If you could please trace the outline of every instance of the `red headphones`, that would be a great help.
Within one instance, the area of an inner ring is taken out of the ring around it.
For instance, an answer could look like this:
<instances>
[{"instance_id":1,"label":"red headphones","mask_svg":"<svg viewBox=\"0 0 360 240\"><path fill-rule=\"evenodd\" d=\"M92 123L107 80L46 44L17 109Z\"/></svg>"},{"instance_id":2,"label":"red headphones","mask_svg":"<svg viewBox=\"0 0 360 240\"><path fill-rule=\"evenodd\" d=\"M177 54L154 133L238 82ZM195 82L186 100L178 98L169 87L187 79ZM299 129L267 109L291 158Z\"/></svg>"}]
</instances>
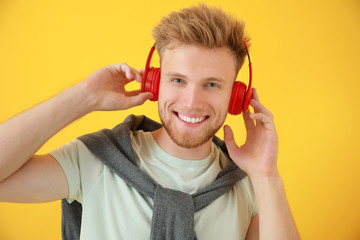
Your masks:
<instances>
[{"instance_id":1,"label":"red headphones","mask_svg":"<svg viewBox=\"0 0 360 240\"><path fill-rule=\"evenodd\" d=\"M249 54L247 45L244 40L245 49L248 57L249 63L249 87L247 88L246 84L240 81L235 81L232 91L228 112L233 115L241 114L241 112L245 113L248 109L250 100L252 95L252 90L251 86L252 82L252 67ZM153 98L149 99L152 101L157 101L158 99L160 79L160 68L150 68L150 63L153 53L155 49L155 44L151 49L148 56L144 72L142 77L141 90L143 92L150 92L154 94Z\"/></svg>"}]
</instances>

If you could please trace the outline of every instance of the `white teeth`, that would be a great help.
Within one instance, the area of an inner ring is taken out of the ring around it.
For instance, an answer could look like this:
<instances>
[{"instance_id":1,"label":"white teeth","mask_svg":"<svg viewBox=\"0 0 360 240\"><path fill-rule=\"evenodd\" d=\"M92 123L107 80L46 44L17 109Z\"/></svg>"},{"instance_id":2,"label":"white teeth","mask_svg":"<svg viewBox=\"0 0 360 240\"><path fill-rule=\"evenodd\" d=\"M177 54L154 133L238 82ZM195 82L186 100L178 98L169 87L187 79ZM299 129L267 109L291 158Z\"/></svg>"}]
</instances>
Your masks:
<instances>
[{"instance_id":1,"label":"white teeth","mask_svg":"<svg viewBox=\"0 0 360 240\"><path fill-rule=\"evenodd\" d=\"M181 119L186 122L188 123L192 123L192 124L201 122L206 118L204 117L196 118L192 118L178 114L178 115L180 118Z\"/></svg>"}]
</instances>

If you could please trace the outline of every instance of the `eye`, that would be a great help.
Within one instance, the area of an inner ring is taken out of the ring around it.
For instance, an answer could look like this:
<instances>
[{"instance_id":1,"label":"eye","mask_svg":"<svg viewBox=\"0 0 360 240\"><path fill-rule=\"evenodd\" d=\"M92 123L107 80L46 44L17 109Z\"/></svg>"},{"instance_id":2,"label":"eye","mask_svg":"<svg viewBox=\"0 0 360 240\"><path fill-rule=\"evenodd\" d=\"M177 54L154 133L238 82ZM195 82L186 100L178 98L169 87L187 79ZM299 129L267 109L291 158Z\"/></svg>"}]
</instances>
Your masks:
<instances>
[{"instance_id":1,"label":"eye","mask_svg":"<svg viewBox=\"0 0 360 240\"><path fill-rule=\"evenodd\" d=\"M183 83L183 80L179 78L174 78L172 81L176 83Z\"/></svg>"},{"instance_id":2,"label":"eye","mask_svg":"<svg viewBox=\"0 0 360 240\"><path fill-rule=\"evenodd\" d=\"M206 84L206 86L214 88L212 87L220 87L217 83L211 82L210 82Z\"/></svg>"}]
</instances>

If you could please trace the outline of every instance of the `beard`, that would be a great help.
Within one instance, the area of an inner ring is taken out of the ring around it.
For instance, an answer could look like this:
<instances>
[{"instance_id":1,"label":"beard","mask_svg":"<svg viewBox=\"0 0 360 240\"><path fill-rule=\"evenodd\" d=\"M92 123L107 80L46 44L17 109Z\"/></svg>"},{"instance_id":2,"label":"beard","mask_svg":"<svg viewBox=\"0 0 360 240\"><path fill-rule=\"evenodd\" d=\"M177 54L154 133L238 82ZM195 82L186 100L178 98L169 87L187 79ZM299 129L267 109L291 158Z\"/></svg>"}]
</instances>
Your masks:
<instances>
[{"instance_id":1,"label":"beard","mask_svg":"<svg viewBox=\"0 0 360 240\"><path fill-rule=\"evenodd\" d=\"M212 126L206 126L206 128L199 134L195 134L194 132L187 130L179 130L178 131L177 126L172 126L171 121L171 119L163 117L162 111L159 111L159 113L160 119L164 128L170 137L178 146L189 149L198 147L209 141L209 140L213 138L213 137L223 124L225 120L219 122Z\"/></svg>"}]
</instances>

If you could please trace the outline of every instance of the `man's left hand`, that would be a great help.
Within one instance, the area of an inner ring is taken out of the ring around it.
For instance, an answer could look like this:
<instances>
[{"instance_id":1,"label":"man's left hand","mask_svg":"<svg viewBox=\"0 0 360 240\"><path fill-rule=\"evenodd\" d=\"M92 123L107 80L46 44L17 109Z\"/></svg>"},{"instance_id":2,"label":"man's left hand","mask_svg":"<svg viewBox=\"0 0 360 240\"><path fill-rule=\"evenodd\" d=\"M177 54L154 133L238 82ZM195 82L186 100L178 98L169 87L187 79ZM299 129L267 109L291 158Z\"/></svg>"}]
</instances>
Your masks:
<instances>
[{"instance_id":1,"label":"man's left hand","mask_svg":"<svg viewBox=\"0 0 360 240\"><path fill-rule=\"evenodd\" d=\"M245 144L240 147L236 144L232 130L228 125L224 126L224 139L230 156L237 165L248 174L250 178L255 177L278 175L277 165L278 145L278 137L276 132L272 113L260 103L259 98L255 89L254 88L250 104L254 109L254 113L251 113L250 110L243 114L247 135Z\"/></svg>"}]
</instances>

